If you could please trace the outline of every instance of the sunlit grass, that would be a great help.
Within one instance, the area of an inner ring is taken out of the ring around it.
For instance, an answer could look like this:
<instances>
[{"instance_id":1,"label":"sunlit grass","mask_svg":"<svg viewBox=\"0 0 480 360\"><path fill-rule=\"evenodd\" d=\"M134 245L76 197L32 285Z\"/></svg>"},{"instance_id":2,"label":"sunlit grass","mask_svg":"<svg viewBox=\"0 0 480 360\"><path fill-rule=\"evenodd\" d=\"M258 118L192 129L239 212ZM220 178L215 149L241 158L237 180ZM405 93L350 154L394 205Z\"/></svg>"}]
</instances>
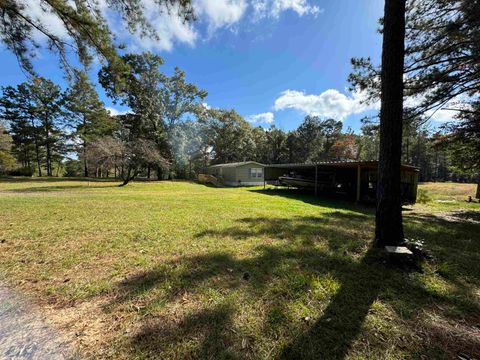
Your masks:
<instances>
[{"instance_id":1,"label":"sunlit grass","mask_svg":"<svg viewBox=\"0 0 480 360\"><path fill-rule=\"evenodd\" d=\"M405 208L406 237L423 239L435 259L423 265L423 272L406 273L384 266L381 254L370 249L374 227L373 208L289 192L259 188L217 189L186 182L156 182L134 183L120 189L115 182L9 179L0 182L0 269L7 281L21 291L32 295L70 335L84 356L108 358L320 358L417 358L423 356L447 359L460 350L473 356L480 343L476 335L480 305L480 276L479 205L464 201L475 185L437 184L420 185L432 194L432 202ZM444 338L431 323L432 317L452 327ZM450 330L462 323L462 332Z\"/></svg>"}]
</instances>

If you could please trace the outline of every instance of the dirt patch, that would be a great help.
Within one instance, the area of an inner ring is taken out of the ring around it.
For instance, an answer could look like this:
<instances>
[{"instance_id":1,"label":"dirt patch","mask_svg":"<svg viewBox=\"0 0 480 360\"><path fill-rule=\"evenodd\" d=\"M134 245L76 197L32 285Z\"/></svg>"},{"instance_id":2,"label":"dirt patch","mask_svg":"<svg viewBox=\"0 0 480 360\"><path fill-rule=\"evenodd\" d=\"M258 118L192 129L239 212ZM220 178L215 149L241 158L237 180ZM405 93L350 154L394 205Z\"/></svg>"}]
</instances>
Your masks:
<instances>
[{"instance_id":1,"label":"dirt patch","mask_svg":"<svg viewBox=\"0 0 480 360\"><path fill-rule=\"evenodd\" d=\"M40 312L31 304L25 299L16 294L8 287L4 283L0 282L0 359L77 359L76 355L71 349L69 342L63 337L59 331L51 326L47 321L45 315Z\"/></svg>"}]
</instances>

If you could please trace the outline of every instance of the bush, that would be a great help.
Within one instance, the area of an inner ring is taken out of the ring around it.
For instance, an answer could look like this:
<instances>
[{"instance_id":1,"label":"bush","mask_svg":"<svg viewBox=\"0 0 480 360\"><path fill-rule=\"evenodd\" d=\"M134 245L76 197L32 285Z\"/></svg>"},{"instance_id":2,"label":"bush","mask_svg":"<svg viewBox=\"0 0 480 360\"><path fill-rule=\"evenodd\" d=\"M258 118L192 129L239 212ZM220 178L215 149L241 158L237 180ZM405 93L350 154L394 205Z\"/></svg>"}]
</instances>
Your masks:
<instances>
[{"instance_id":1,"label":"bush","mask_svg":"<svg viewBox=\"0 0 480 360\"><path fill-rule=\"evenodd\" d=\"M428 203L428 202L432 201L432 199L428 191L423 189L419 189L417 195L417 203L424 204Z\"/></svg>"},{"instance_id":2,"label":"bush","mask_svg":"<svg viewBox=\"0 0 480 360\"><path fill-rule=\"evenodd\" d=\"M74 159L70 159L65 162L65 172L64 176L69 177L80 177L84 175L83 163L81 161Z\"/></svg>"},{"instance_id":3,"label":"bush","mask_svg":"<svg viewBox=\"0 0 480 360\"><path fill-rule=\"evenodd\" d=\"M8 172L8 175L13 176L19 176L32 177L34 172L35 171L31 168L27 167L19 167L21 168L17 168Z\"/></svg>"}]
</instances>

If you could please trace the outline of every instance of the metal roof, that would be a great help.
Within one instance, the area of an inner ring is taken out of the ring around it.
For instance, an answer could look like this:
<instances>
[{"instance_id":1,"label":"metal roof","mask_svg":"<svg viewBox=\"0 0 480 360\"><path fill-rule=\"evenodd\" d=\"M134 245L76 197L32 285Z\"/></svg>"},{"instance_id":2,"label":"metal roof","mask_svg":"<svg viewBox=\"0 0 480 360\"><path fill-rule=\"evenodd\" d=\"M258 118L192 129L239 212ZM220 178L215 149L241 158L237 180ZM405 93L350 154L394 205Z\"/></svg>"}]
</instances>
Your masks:
<instances>
[{"instance_id":1,"label":"metal roof","mask_svg":"<svg viewBox=\"0 0 480 360\"><path fill-rule=\"evenodd\" d=\"M374 168L378 166L378 161L363 161L347 160L342 161L327 161L311 163L296 163L278 164L274 164L266 165L266 167L273 168L312 168L316 166L320 166L343 167L355 167L359 166L364 167L370 167ZM419 168L411 165L402 164L401 166L403 170L419 171Z\"/></svg>"},{"instance_id":2,"label":"metal roof","mask_svg":"<svg viewBox=\"0 0 480 360\"><path fill-rule=\"evenodd\" d=\"M228 167L236 167L245 165L250 164L255 164L263 167L270 168L301 168L305 169L309 168L313 168L316 166L352 168L357 166L375 168L378 166L378 161L366 161L346 160L341 161L326 161L311 163L292 163L274 164L270 164L266 165L255 161L249 161L229 163L212 165L210 168ZM411 165L401 164L402 170L419 171L419 168Z\"/></svg>"},{"instance_id":3,"label":"metal roof","mask_svg":"<svg viewBox=\"0 0 480 360\"><path fill-rule=\"evenodd\" d=\"M245 165L250 164L255 164L264 167L268 166L267 165L259 163L260 162L250 161L247 161L243 162L239 162L220 164L210 166L210 168L225 167L236 167Z\"/></svg>"}]
</instances>

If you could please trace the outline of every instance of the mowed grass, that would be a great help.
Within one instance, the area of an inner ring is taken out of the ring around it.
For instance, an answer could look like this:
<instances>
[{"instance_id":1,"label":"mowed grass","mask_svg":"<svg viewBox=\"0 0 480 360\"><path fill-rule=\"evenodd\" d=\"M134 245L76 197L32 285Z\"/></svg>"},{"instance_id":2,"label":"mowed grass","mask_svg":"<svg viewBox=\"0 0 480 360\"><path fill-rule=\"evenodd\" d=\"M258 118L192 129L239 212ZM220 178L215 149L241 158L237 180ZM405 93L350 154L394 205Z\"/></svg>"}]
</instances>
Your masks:
<instances>
[{"instance_id":1,"label":"mowed grass","mask_svg":"<svg viewBox=\"0 0 480 360\"><path fill-rule=\"evenodd\" d=\"M386 266L381 253L372 247L374 212L373 208L286 191L266 190L260 188L218 189L187 182L136 182L120 189L114 182L19 179L0 180L0 273L16 290L30 295L58 326L62 328L83 357L121 359L255 359L420 358L449 359L460 353L480 357L480 204L465 202L466 196L475 194L475 185L453 184L423 184L432 197L431 203L406 207L404 214L406 237L423 240L434 258L424 263L419 272L405 272Z\"/></svg>"}]
</instances>

